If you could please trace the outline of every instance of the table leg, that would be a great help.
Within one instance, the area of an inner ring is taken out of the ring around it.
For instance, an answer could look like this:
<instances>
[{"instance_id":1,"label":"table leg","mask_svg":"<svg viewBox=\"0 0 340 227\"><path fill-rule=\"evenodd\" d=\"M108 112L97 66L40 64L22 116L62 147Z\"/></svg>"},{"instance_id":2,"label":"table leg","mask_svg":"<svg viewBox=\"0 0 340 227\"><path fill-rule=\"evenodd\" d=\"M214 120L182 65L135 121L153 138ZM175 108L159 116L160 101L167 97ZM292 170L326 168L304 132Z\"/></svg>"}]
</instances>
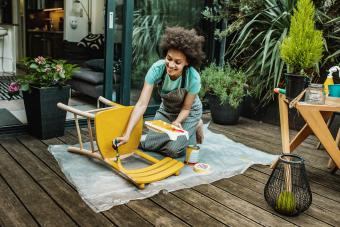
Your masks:
<instances>
[{"instance_id":1,"label":"table leg","mask_svg":"<svg viewBox=\"0 0 340 227\"><path fill-rule=\"evenodd\" d=\"M325 122L322 114L317 110L313 110L307 109L303 106L299 106L298 109L301 114L314 133L318 138L326 150L337 166L338 167L340 167L340 152L338 146L335 142Z\"/></svg>"},{"instance_id":2,"label":"table leg","mask_svg":"<svg viewBox=\"0 0 340 227\"><path fill-rule=\"evenodd\" d=\"M282 152L285 153L290 153L289 136L289 130L288 111L288 105L285 101L285 96L281 94L279 94L279 103L280 121L281 136L282 144Z\"/></svg>"},{"instance_id":3,"label":"table leg","mask_svg":"<svg viewBox=\"0 0 340 227\"><path fill-rule=\"evenodd\" d=\"M309 124L305 124L304 126L292 140L290 144L290 152L293 152L296 148L298 146L313 132L308 125ZM330 119L332 115L332 112L322 112L322 114L324 121L326 121ZM327 124L328 126L328 123Z\"/></svg>"},{"instance_id":4,"label":"table leg","mask_svg":"<svg viewBox=\"0 0 340 227\"><path fill-rule=\"evenodd\" d=\"M308 125L309 124L305 124L304 126L293 139L290 144L290 150L291 152L295 150L297 146L299 146L312 132L312 131Z\"/></svg>"},{"instance_id":5,"label":"table leg","mask_svg":"<svg viewBox=\"0 0 340 227\"><path fill-rule=\"evenodd\" d=\"M327 121L327 125L329 128L335 116L333 113L332 113L328 120ZM321 143L320 141L319 141L316 147L316 149L320 149Z\"/></svg>"},{"instance_id":6,"label":"table leg","mask_svg":"<svg viewBox=\"0 0 340 227\"><path fill-rule=\"evenodd\" d=\"M289 130L288 109L288 105L285 101L285 96L281 94L279 94L279 102L280 122L281 135L282 143L282 149L283 153L288 154L290 153L289 134ZM286 186L285 190L290 193L292 189L292 177L291 166L286 164L284 164L284 172L285 178L284 176ZM288 161L291 160L289 157L286 157Z\"/></svg>"},{"instance_id":7,"label":"table leg","mask_svg":"<svg viewBox=\"0 0 340 227\"><path fill-rule=\"evenodd\" d=\"M338 169L335 164L333 160L331 159L333 158L330 158L328 164L328 168L330 168L332 173L336 173L334 172ZM336 143L339 147L340 137L340 129L338 129L338 131L335 142L336 142Z\"/></svg>"}]
</instances>

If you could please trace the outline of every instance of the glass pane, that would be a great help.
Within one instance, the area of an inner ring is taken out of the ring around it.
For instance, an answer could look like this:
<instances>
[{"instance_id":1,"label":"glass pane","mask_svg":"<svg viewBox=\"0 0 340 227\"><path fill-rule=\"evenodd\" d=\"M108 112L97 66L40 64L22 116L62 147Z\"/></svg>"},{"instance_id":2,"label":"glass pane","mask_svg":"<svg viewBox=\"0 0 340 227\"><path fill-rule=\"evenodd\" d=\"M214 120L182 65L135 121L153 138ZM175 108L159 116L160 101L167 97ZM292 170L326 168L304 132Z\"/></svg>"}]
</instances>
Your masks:
<instances>
[{"instance_id":1,"label":"glass pane","mask_svg":"<svg viewBox=\"0 0 340 227\"><path fill-rule=\"evenodd\" d=\"M144 78L150 66L160 58L158 51L157 51L159 42L164 30L168 26L182 26L188 28L193 28L200 30L199 25L201 18L201 11L204 6L204 1L190 0L174 0L170 1L164 0L135 0L133 36L133 57L131 91L131 105L135 104L138 100L144 82ZM149 106L160 104L161 100L157 92L154 92L150 101Z\"/></svg>"},{"instance_id":2,"label":"glass pane","mask_svg":"<svg viewBox=\"0 0 340 227\"><path fill-rule=\"evenodd\" d=\"M116 15L114 27L114 39L113 44L114 42L113 49L114 56L113 67L113 95L112 97L113 101L117 101L118 102L119 91L121 83L121 68L123 59L122 58L122 51L123 29L123 12L124 4L123 0L116 0L115 5L115 11Z\"/></svg>"},{"instance_id":3,"label":"glass pane","mask_svg":"<svg viewBox=\"0 0 340 227\"><path fill-rule=\"evenodd\" d=\"M105 25L105 0L73 0L71 1L65 1L64 18L64 49L63 58L72 63L76 64L80 67L70 82L72 91L72 94L68 104L82 110L87 110L96 108L96 99L103 94L104 72L104 53L105 45L104 41ZM69 115L68 119L73 119L73 116Z\"/></svg>"}]
</instances>

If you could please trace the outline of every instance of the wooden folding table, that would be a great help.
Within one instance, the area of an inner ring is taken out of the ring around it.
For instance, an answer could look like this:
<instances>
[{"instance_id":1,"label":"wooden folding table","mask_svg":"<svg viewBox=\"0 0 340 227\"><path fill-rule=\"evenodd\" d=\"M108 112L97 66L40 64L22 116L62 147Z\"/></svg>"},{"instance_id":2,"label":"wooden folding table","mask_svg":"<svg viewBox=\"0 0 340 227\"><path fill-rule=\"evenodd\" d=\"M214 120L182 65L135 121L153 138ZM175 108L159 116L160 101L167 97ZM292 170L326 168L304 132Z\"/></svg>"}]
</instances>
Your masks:
<instances>
[{"instance_id":1,"label":"wooden folding table","mask_svg":"<svg viewBox=\"0 0 340 227\"><path fill-rule=\"evenodd\" d=\"M326 123L329 118L331 117L334 112L340 112L340 98L327 97L324 105L308 104L304 102L296 102L295 107L300 113L306 122L304 126L293 139L291 142L289 138L288 107L289 103L284 94L279 94L279 101L280 119L281 131L282 145L283 153L289 153L293 152L295 148L299 145L312 133L319 139L322 144L337 167L340 168L340 151L338 147L338 141L334 140L334 139ZM339 131L337 136L339 138Z\"/></svg>"}]
</instances>

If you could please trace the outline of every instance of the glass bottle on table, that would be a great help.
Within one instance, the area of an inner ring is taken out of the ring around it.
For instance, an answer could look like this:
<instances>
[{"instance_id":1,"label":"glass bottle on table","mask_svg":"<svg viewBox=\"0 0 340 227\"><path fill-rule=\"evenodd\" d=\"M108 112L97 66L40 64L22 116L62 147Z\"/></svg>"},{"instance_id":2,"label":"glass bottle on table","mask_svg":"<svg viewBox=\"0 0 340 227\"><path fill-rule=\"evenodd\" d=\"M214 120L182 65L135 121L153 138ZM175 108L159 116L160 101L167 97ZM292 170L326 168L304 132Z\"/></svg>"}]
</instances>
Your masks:
<instances>
[{"instance_id":1,"label":"glass bottle on table","mask_svg":"<svg viewBox=\"0 0 340 227\"><path fill-rule=\"evenodd\" d=\"M323 92L323 85L321 84L315 84L311 83L308 87L306 91L305 100L306 103L310 104L314 104L321 105L325 104L325 96Z\"/></svg>"}]
</instances>

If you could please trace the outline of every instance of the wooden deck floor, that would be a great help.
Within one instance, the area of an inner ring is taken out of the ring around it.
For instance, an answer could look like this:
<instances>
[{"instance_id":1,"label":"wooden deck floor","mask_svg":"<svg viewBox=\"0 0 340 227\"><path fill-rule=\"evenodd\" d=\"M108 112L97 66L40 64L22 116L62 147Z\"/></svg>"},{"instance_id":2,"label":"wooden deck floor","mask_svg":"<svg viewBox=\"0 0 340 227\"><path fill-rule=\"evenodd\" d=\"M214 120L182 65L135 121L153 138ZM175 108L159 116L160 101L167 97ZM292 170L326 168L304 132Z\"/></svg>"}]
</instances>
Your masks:
<instances>
[{"instance_id":1,"label":"wooden deck floor","mask_svg":"<svg viewBox=\"0 0 340 227\"><path fill-rule=\"evenodd\" d=\"M313 202L310 208L300 216L294 218L277 215L266 203L263 196L263 189L271 171L268 167L253 166L243 174L228 179L224 179L208 185L202 185L189 189L185 189L166 194L160 194L148 199L132 201L125 205L117 206L105 212L96 214L83 202L77 192L66 179L55 160L47 151L47 146L51 144L72 144L77 143L74 130L68 130L65 136L49 140L40 141L28 135L14 136L0 139L0 226L189 226L303 226L340 226L340 178L338 174L331 175L326 168L328 157L324 151L314 149L317 141L310 137L296 152L305 158L313 196ZM216 132L222 133L234 140L255 148L271 153L279 154L281 150L279 127L245 119L241 119L240 124L233 126L223 126L211 124L210 129Z\"/></svg>"}]
</instances>

